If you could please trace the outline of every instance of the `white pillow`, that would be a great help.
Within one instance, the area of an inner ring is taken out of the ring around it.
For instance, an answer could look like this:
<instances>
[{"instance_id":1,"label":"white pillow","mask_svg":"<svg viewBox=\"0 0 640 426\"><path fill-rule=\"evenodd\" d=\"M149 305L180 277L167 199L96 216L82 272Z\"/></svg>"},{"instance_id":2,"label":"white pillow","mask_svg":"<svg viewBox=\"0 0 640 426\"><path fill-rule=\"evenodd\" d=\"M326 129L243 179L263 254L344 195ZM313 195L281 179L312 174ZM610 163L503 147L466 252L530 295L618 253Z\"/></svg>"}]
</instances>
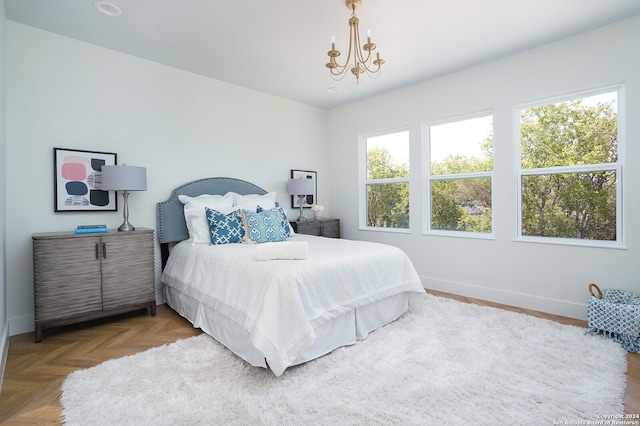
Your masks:
<instances>
[{"instance_id":1,"label":"white pillow","mask_svg":"<svg viewBox=\"0 0 640 426\"><path fill-rule=\"evenodd\" d=\"M265 210L269 210L276 207L276 193L272 192L262 195L255 194L243 195L231 192L226 195L231 194L233 198L233 205L238 208L247 210L256 211L258 205Z\"/></svg>"},{"instance_id":2,"label":"white pillow","mask_svg":"<svg viewBox=\"0 0 640 426\"><path fill-rule=\"evenodd\" d=\"M179 200L184 204L184 215L191 242L194 244L210 244L211 240L209 232L209 228L206 216L205 207L223 212L227 215L233 208L233 196L229 193L224 195L211 195L205 194L195 197L183 195L178 196Z\"/></svg>"}]
</instances>

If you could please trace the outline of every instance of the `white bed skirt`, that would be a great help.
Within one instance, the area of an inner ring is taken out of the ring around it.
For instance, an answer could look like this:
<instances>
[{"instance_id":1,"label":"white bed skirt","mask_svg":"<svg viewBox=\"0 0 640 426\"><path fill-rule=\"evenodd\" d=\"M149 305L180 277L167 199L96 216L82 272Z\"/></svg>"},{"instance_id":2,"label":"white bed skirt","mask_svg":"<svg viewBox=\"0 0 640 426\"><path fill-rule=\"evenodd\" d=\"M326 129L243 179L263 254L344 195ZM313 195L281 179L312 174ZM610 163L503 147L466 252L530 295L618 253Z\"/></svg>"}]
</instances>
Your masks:
<instances>
[{"instance_id":1,"label":"white bed skirt","mask_svg":"<svg viewBox=\"0 0 640 426\"><path fill-rule=\"evenodd\" d=\"M299 353L289 366L300 364L322 356L340 347L353 344L358 340L365 339L371 331L395 320L408 310L410 296L406 293L401 293L355 309L319 326L314 330L316 338L313 344ZM236 322L206 306L174 288L164 285L164 295L166 303L177 312L192 323L194 327L199 328L213 337L251 365L264 368L268 367L265 355L253 346L248 332Z\"/></svg>"}]
</instances>

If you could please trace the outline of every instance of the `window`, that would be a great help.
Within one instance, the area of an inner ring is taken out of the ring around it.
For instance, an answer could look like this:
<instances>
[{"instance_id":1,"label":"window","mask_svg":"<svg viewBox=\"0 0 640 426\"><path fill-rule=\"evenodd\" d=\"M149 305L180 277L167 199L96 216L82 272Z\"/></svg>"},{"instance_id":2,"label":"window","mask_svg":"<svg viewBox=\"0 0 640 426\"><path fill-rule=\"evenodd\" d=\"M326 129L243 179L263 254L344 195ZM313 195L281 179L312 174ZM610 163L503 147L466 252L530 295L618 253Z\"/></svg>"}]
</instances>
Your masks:
<instances>
[{"instance_id":1,"label":"window","mask_svg":"<svg viewBox=\"0 0 640 426\"><path fill-rule=\"evenodd\" d=\"M428 210L427 232L448 233L455 235L479 235L492 233L492 185L493 163L493 115L483 115L428 125L426 133L428 138L427 149L430 164L427 183L429 204Z\"/></svg>"},{"instance_id":2,"label":"window","mask_svg":"<svg viewBox=\"0 0 640 426\"><path fill-rule=\"evenodd\" d=\"M405 229L409 229L409 131L401 131L368 137L364 139L366 158L364 186L364 195L365 203L364 222L366 227Z\"/></svg>"},{"instance_id":3,"label":"window","mask_svg":"<svg viewBox=\"0 0 640 426\"><path fill-rule=\"evenodd\" d=\"M619 158L619 133L618 100L620 87L603 92L583 94L570 99L518 108L519 134L519 237L543 241L573 243L579 242L584 245L621 243L621 166Z\"/></svg>"}]
</instances>

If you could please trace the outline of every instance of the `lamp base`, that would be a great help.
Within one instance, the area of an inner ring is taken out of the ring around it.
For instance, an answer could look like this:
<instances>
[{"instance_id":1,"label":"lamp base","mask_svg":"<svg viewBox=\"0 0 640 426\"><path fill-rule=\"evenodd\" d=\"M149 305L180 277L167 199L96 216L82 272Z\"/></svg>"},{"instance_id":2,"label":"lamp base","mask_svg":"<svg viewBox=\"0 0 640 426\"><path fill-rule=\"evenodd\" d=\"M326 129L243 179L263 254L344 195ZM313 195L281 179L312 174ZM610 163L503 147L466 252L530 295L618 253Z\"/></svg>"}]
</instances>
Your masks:
<instances>
[{"instance_id":1,"label":"lamp base","mask_svg":"<svg viewBox=\"0 0 640 426\"><path fill-rule=\"evenodd\" d=\"M132 225L127 221L126 221L119 226L121 227L118 227L118 231L123 232L135 231L135 227Z\"/></svg>"},{"instance_id":2,"label":"lamp base","mask_svg":"<svg viewBox=\"0 0 640 426\"><path fill-rule=\"evenodd\" d=\"M299 195L299 199L300 213L299 217L297 219L298 222L302 222L306 221L306 218L304 216L303 211L303 207L305 195Z\"/></svg>"},{"instance_id":3,"label":"lamp base","mask_svg":"<svg viewBox=\"0 0 640 426\"><path fill-rule=\"evenodd\" d=\"M120 226L117 231L124 232L135 231L135 227L130 224L128 220L129 213L128 206L128 201L129 191L124 191L122 192L124 204L123 213L124 221Z\"/></svg>"}]
</instances>

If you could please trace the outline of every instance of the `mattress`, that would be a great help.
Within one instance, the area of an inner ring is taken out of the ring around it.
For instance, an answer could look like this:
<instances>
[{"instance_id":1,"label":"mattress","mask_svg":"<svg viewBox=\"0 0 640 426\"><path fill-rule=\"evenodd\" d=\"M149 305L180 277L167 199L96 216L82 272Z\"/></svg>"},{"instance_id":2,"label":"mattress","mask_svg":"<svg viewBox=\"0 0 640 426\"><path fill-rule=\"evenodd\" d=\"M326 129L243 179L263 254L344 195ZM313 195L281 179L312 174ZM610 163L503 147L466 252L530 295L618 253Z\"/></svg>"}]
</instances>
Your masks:
<instances>
[{"instance_id":1,"label":"mattress","mask_svg":"<svg viewBox=\"0 0 640 426\"><path fill-rule=\"evenodd\" d=\"M303 260L279 260L259 261L256 257L256 244L228 244L215 246L184 241L174 246L162 277L167 303L196 326L210 334L252 365L267 366L277 375L283 374L286 368L324 354L336 348L366 337L370 331L399 317L425 292L416 271L405 253L396 247L376 243L326 238L297 234L290 240L308 243L308 257Z\"/></svg>"}]
</instances>

